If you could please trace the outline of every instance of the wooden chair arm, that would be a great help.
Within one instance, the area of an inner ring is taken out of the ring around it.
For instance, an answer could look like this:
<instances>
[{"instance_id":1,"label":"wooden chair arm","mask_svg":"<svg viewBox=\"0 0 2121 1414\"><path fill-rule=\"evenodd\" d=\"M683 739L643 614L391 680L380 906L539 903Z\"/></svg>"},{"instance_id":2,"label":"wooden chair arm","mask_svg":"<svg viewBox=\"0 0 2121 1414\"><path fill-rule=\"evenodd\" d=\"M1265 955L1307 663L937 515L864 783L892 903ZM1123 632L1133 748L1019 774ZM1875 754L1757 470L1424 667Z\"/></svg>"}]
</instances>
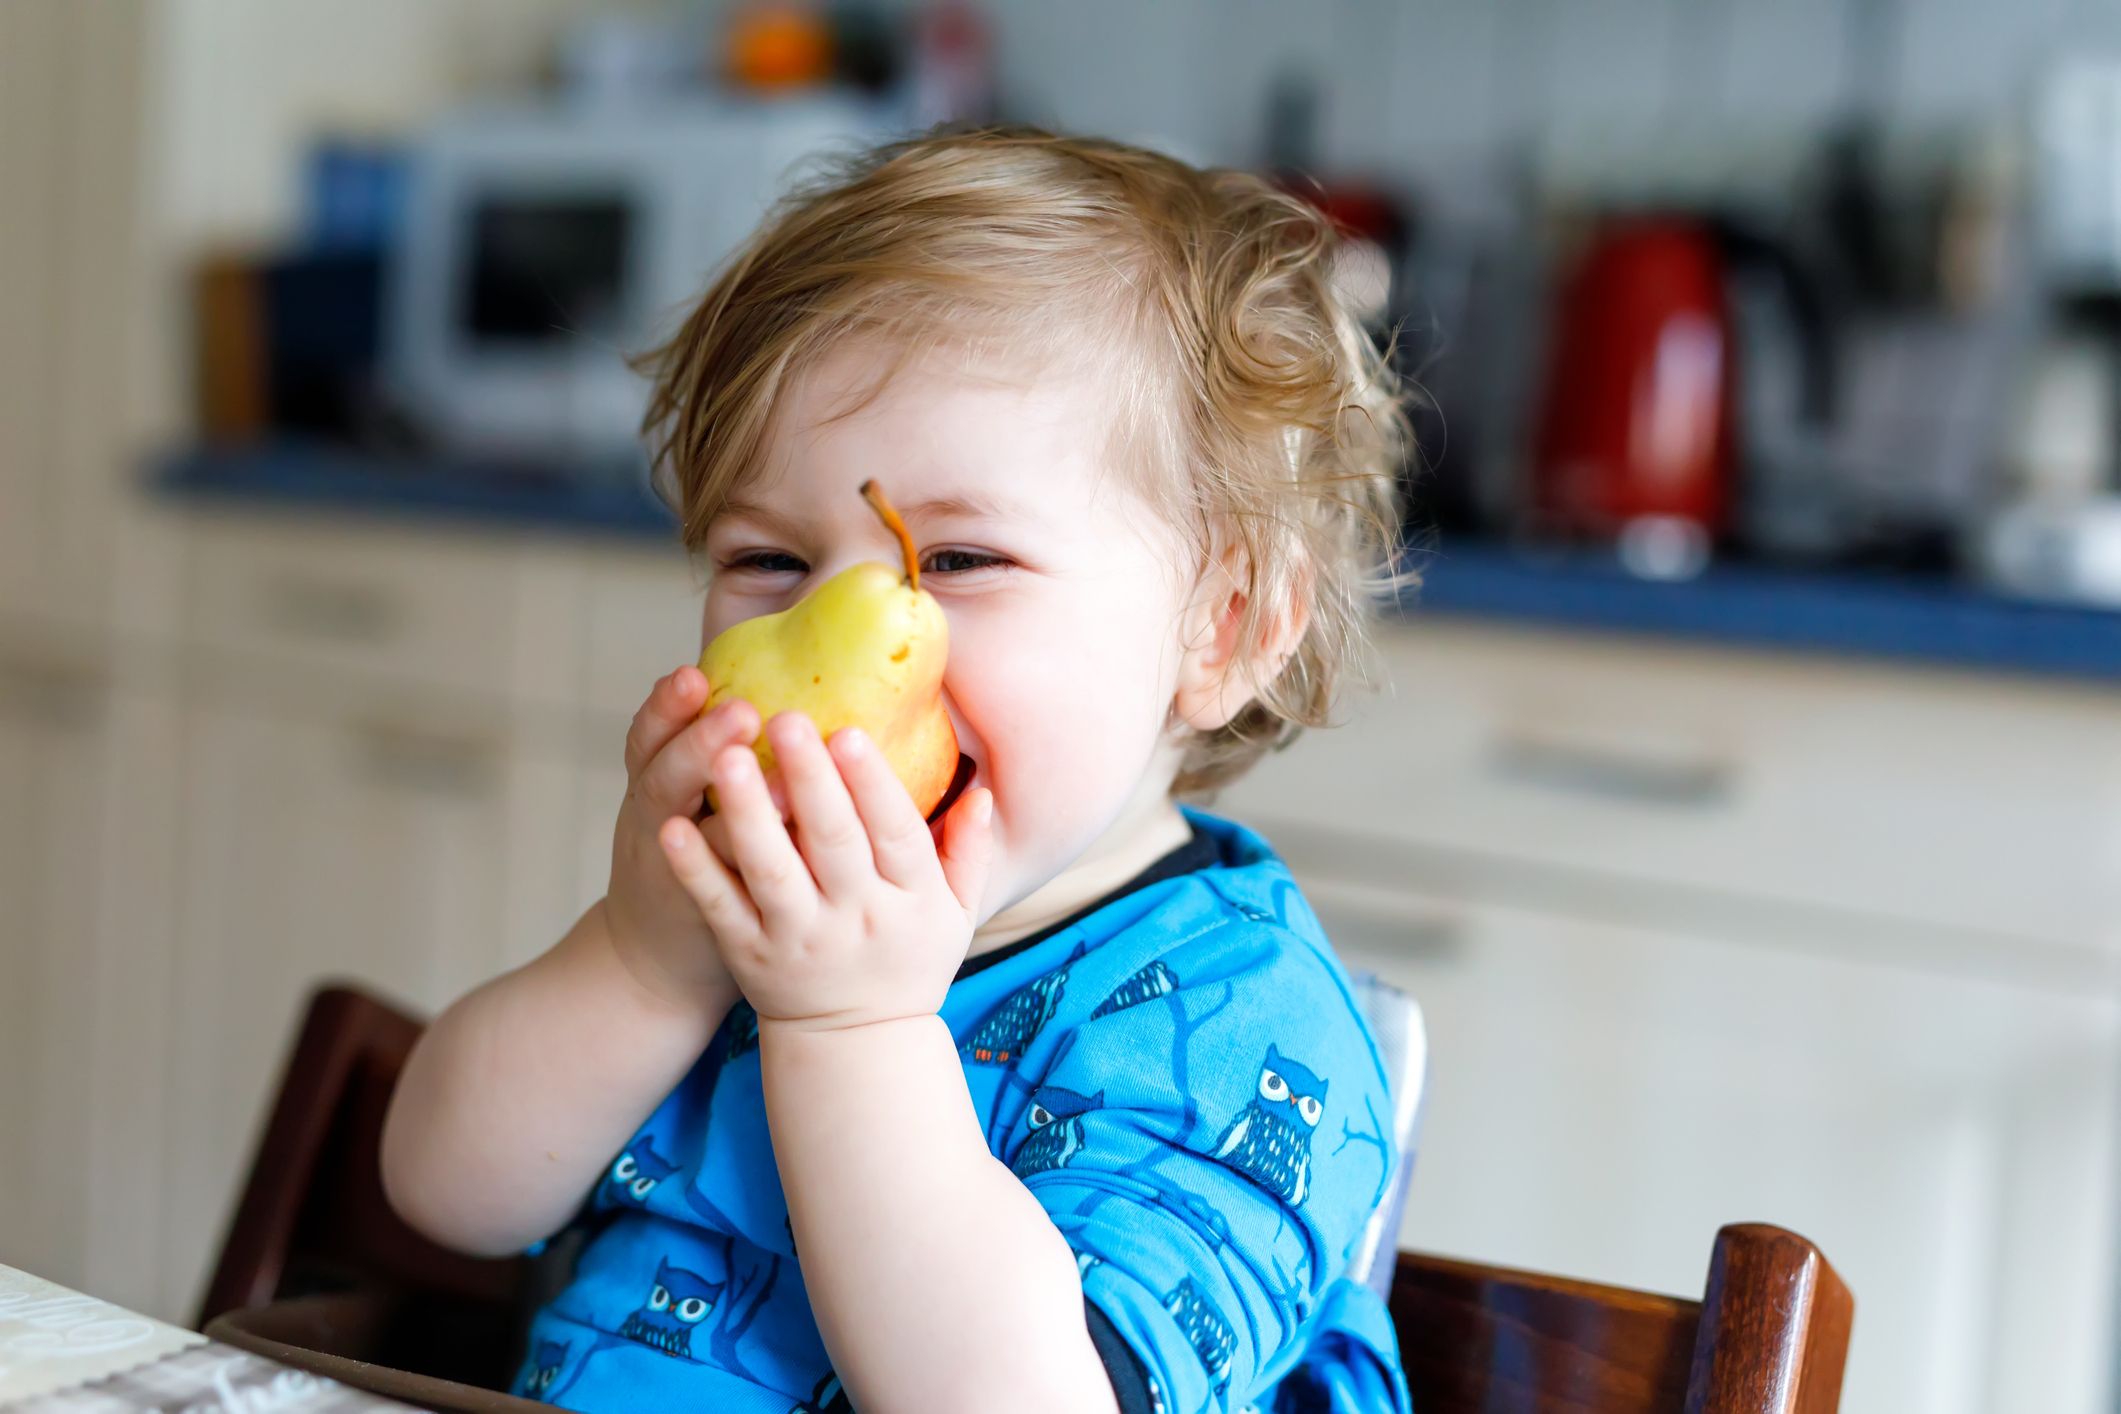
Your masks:
<instances>
[{"instance_id":1,"label":"wooden chair arm","mask_svg":"<svg viewBox=\"0 0 2121 1414\"><path fill-rule=\"evenodd\" d=\"M1794 1233L1760 1223L1723 1227L1715 1243L1688 1385L1687 1414L1831 1414L1837 1410L1855 1307L1851 1293L1817 1247Z\"/></svg>"}]
</instances>

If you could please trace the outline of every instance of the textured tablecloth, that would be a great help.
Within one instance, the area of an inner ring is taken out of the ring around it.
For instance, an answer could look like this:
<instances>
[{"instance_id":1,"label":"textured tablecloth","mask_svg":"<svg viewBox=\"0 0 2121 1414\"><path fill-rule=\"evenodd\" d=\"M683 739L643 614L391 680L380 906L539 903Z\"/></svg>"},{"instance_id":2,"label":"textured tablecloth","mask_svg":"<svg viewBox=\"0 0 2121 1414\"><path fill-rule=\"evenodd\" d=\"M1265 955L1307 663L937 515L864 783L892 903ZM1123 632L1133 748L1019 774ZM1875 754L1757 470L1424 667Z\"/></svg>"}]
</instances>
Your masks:
<instances>
[{"instance_id":1,"label":"textured tablecloth","mask_svg":"<svg viewBox=\"0 0 2121 1414\"><path fill-rule=\"evenodd\" d=\"M139 1410L165 1414L379 1414L409 1407L208 1339L5 1266L0 1266L0 1409L9 1414L134 1414Z\"/></svg>"}]
</instances>

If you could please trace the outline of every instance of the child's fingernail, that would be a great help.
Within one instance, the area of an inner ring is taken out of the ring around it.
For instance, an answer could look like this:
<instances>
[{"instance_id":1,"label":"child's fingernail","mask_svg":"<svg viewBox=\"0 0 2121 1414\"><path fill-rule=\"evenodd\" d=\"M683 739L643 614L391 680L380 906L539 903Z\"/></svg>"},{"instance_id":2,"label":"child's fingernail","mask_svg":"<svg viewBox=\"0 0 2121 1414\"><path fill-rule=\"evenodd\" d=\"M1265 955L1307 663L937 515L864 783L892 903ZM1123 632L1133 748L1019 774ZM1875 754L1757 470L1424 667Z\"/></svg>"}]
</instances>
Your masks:
<instances>
[{"instance_id":1,"label":"child's fingernail","mask_svg":"<svg viewBox=\"0 0 2121 1414\"><path fill-rule=\"evenodd\" d=\"M867 753L869 744L866 734L859 728L850 727L842 731L840 736L843 753L850 759L859 759Z\"/></svg>"},{"instance_id":2,"label":"child's fingernail","mask_svg":"<svg viewBox=\"0 0 2121 1414\"><path fill-rule=\"evenodd\" d=\"M974 800L973 811L974 823L983 827L992 821L994 805L991 791L980 795Z\"/></svg>"}]
</instances>

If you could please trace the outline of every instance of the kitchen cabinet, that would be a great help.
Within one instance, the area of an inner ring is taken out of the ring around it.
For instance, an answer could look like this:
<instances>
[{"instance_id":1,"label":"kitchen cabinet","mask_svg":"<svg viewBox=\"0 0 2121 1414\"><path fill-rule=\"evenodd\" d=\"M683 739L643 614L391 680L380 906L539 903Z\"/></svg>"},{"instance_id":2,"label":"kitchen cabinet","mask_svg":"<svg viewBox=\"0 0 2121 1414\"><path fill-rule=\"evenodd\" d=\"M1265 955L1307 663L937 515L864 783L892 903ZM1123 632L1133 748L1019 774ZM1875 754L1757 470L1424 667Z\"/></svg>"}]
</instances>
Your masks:
<instances>
[{"instance_id":1,"label":"kitchen cabinet","mask_svg":"<svg viewBox=\"0 0 2121 1414\"><path fill-rule=\"evenodd\" d=\"M583 650L579 683L586 731L585 750L619 760L625 727L651 687L662 676L700 656L705 583L700 571L673 547L598 549L583 556Z\"/></svg>"},{"instance_id":2,"label":"kitchen cabinet","mask_svg":"<svg viewBox=\"0 0 2121 1414\"><path fill-rule=\"evenodd\" d=\"M1691 935L1515 907L1504 902L1336 880L1330 866L1299 871L1346 963L1384 976L1422 1001L1431 1046L1427 1113L1402 1242L1429 1250L1676 1293L1700 1289L1709 1238L1723 1222L1757 1218L1790 1227L1821 1243L1858 1296L1845 1408L1937 1414L2028 1408L2089 1413L2102 1405L2114 1227L2116 1075L2121 1075L2121 1012L2110 997L2031 988L1728 940L1705 918Z\"/></svg>"},{"instance_id":3,"label":"kitchen cabinet","mask_svg":"<svg viewBox=\"0 0 2121 1414\"><path fill-rule=\"evenodd\" d=\"M160 1310L183 1311L193 1299L243 1174L304 996L323 978L350 977L428 1013L556 939L576 912L571 883L574 762L481 714L453 715L432 703L331 710L199 687L187 705L178 874L183 881L171 1005L181 1019L171 1057L166 1115Z\"/></svg>"},{"instance_id":4,"label":"kitchen cabinet","mask_svg":"<svg viewBox=\"0 0 2121 1414\"><path fill-rule=\"evenodd\" d=\"M393 694L399 702L452 704L504 716L567 719L578 703L582 589L579 557L565 543L500 533L462 533L268 514L189 518L184 634L188 647L228 678L240 675L283 690L360 695Z\"/></svg>"},{"instance_id":5,"label":"kitchen cabinet","mask_svg":"<svg viewBox=\"0 0 2121 1414\"><path fill-rule=\"evenodd\" d=\"M176 772L174 697L157 681L161 666L150 654L113 664L73 639L0 633L0 1077L0 1259L65 1273L116 1297L147 1301L155 1295L152 1262L160 1151L152 1141L172 1031L167 1002Z\"/></svg>"},{"instance_id":6,"label":"kitchen cabinet","mask_svg":"<svg viewBox=\"0 0 2121 1414\"><path fill-rule=\"evenodd\" d=\"M143 110L150 18L146 7L71 4L64 0L21 0L0 6L0 189L8 194L0 216L0 617L36 617L83 629L100 628L110 612L117 523L130 507L124 481L144 423L140 332L163 311L141 241Z\"/></svg>"},{"instance_id":7,"label":"kitchen cabinet","mask_svg":"<svg viewBox=\"0 0 2121 1414\"><path fill-rule=\"evenodd\" d=\"M1454 622L1395 622L1379 626L1380 690L1348 701L1345 725L1309 733L1295 749L1269 761L1233 795L1292 818L1329 825L1354 816L1378 833L1483 860L1524 860L1591 890L1629 881L1775 908L1823 906L1906 925L1925 951L2016 953L2018 966L2121 950L2121 715L2110 690Z\"/></svg>"},{"instance_id":8,"label":"kitchen cabinet","mask_svg":"<svg viewBox=\"0 0 2121 1414\"><path fill-rule=\"evenodd\" d=\"M33 1269L70 1270L84 1241L91 1067L90 1028L95 980L91 942L97 935L97 858L101 842L100 779L105 767L104 687L92 665L0 646L0 904L16 944L5 951L0 999L0 1155L0 1262Z\"/></svg>"},{"instance_id":9,"label":"kitchen cabinet","mask_svg":"<svg viewBox=\"0 0 2121 1414\"><path fill-rule=\"evenodd\" d=\"M1296 871L1347 963L1391 978L1423 1004L1430 1043L1428 1109L1403 1241L1491 1261L1676 1292L1699 1290L1711 1233L1729 1220L1771 1220L1820 1242L1858 1297L1845 1408L1927 1414L2026 1409L2084 1414L2107 1408L2121 1163L2121 1010L2111 936L2121 822L2121 715L2090 693L1438 625L1384 629L1388 690L1261 766L1218 804L1261 828Z\"/></svg>"}]
</instances>

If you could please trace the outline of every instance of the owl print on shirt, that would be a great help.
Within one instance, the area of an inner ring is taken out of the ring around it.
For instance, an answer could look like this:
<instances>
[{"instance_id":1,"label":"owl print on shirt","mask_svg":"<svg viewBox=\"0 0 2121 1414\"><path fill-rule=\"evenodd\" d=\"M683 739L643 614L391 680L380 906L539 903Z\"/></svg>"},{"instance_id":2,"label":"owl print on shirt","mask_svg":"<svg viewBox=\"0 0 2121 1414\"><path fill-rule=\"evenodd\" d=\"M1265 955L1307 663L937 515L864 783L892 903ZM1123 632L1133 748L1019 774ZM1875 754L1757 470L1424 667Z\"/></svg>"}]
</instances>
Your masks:
<instances>
[{"instance_id":1,"label":"owl print on shirt","mask_svg":"<svg viewBox=\"0 0 2121 1414\"><path fill-rule=\"evenodd\" d=\"M1199 1359L1214 1389L1219 1393L1227 1387L1236 1343L1234 1329L1189 1277L1164 1298L1164 1306Z\"/></svg>"},{"instance_id":2,"label":"owl print on shirt","mask_svg":"<svg viewBox=\"0 0 2121 1414\"><path fill-rule=\"evenodd\" d=\"M1069 967L1084 954L1079 946L1061 967L1022 986L1007 996L981 1023L960 1048L961 1056L986 1064L1005 1064L1020 1058L1051 1019L1064 993Z\"/></svg>"},{"instance_id":3,"label":"owl print on shirt","mask_svg":"<svg viewBox=\"0 0 2121 1414\"><path fill-rule=\"evenodd\" d=\"M645 1304L629 1315L620 1328L620 1335L677 1356L689 1357L692 1332L711 1313L723 1290L723 1283L712 1282L691 1271L669 1265L667 1260L659 1260L655 1280Z\"/></svg>"},{"instance_id":4,"label":"owl print on shirt","mask_svg":"<svg viewBox=\"0 0 2121 1414\"><path fill-rule=\"evenodd\" d=\"M1179 981L1174 972L1162 960L1154 960L1126 979L1092 1011L1091 1020L1099 1019L1131 1007L1155 1000L1178 989Z\"/></svg>"},{"instance_id":5,"label":"owl print on shirt","mask_svg":"<svg viewBox=\"0 0 2121 1414\"><path fill-rule=\"evenodd\" d=\"M836 1374L828 1371L816 1384L809 1399L794 1406L788 1414L852 1414L852 1407Z\"/></svg>"},{"instance_id":6,"label":"owl print on shirt","mask_svg":"<svg viewBox=\"0 0 2121 1414\"><path fill-rule=\"evenodd\" d=\"M679 1165L657 1152L652 1137L644 1134L637 1137L616 1159L607 1174L604 1186L607 1201L620 1206L644 1207L655 1188L675 1171Z\"/></svg>"},{"instance_id":7,"label":"owl print on shirt","mask_svg":"<svg viewBox=\"0 0 2121 1414\"><path fill-rule=\"evenodd\" d=\"M1067 1165L1084 1146L1083 1115L1103 1105L1104 1091L1085 1096L1060 1086L1047 1085L1036 1090L1026 1119L1029 1131L1011 1166L1020 1179Z\"/></svg>"},{"instance_id":8,"label":"owl print on shirt","mask_svg":"<svg viewBox=\"0 0 2121 1414\"><path fill-rule=\"evenodd\" d=\"M557 1378L569 1352L568 1342L539 1339L518 1378L514 1391L520 1398L543 1399Z\"/></svg>"},{"instance_id":9,"label":"owl print on shirt","mask_svg":"<svg viewBox=\"0 0 2121 1414\"><path fill-rule=\"evenodd\" d=\"M1293 1206L1300 1206L1308 1195L1312 1136L1323 1114L1328 1082L1305 1066L1285 1056L1270 1044L1252 1096L1222 1137L1213 1155Z\"/></svg>"}]
</instances>

